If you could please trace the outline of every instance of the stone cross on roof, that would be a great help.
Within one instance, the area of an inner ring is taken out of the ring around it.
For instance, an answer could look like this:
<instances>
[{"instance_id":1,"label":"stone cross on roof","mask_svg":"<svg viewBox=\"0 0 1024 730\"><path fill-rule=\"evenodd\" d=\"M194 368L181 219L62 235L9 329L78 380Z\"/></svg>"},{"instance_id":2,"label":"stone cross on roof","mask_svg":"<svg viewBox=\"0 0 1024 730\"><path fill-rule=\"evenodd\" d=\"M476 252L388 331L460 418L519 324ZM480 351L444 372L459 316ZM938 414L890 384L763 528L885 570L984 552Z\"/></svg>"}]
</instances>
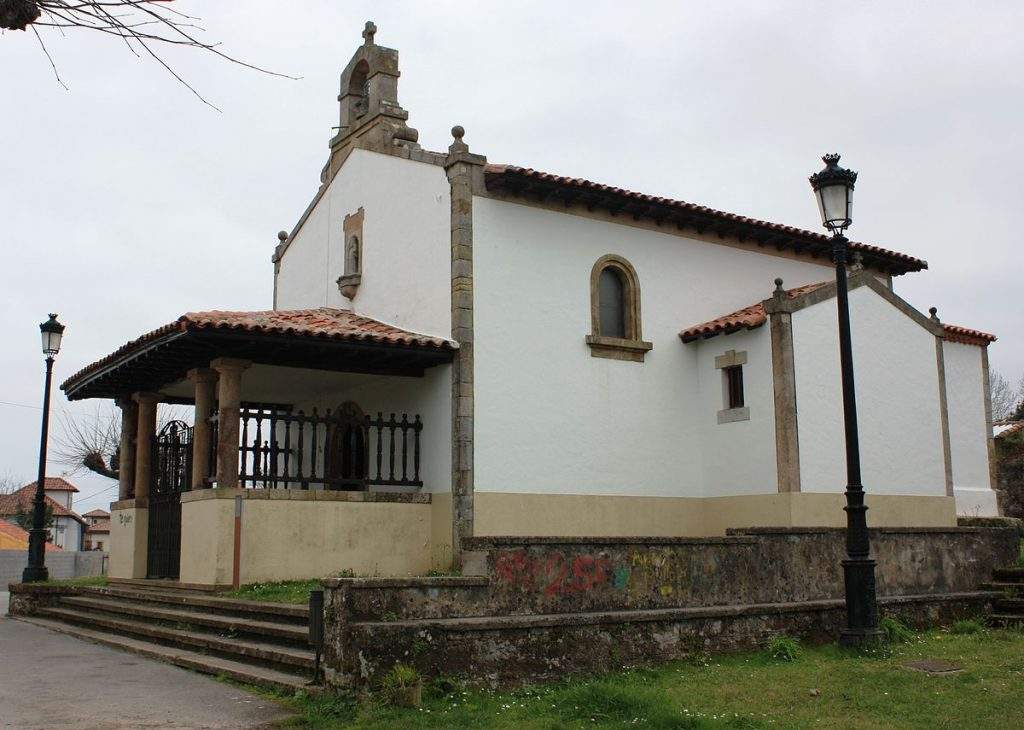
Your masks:
<instances>
[{"instance_id":1,"label":"stone cross on roof","mask_svg":"<svg viewBox=\"0 0 1024 730\"><path fill-rule=\"evenodd\" d=\"M364 45L374 45L374 36L377 30L376 25L371 21L367 21L364 28L362 35L364 39Z\"/></svg>"}]
</instances>

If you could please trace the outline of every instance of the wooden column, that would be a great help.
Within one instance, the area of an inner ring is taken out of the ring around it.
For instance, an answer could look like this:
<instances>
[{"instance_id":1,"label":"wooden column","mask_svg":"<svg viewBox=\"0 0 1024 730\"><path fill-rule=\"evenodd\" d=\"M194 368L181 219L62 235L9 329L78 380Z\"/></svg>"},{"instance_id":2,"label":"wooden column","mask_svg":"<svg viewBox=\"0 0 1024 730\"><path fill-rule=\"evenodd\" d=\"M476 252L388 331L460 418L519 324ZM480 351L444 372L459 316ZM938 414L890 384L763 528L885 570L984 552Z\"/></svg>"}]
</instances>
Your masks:
<instances>
[{"instance_id":1,"label":"wooden column","mask_svg":"<svg viewBox=\"0 0 1024 730\"><path fill-rule=\"evenodd\" d=\"M156 428L156 417L157 405L161 397L158 393L135 393L133 399L137 404L137 424L135 450L134 491L136 500L148 499L151 479L152 461L152 449Z\"/></svg>"},{"instance_id":2,"label":"wooden column","mask_svg":"<svg viewBox=\"0 0 1024 730\"><path fill-rule=\"evenodd\" d=\"M217 488L237 488L239 481L239 414L241 395L241 373L252 364L248 361L229 358L218 358L211 362L211 368L219 374L217 393L218 407L217 477Z\"/></svg>"},{"instance_id":3,"label":"wooden column","mask_svg":"<svg viewBox=\"0 0 1024 730\"><path fill-rule=\"evenodd\" d=\"M214 412L216 400L217 371L205 368L189 370L188 377L194 384L195 391L194 400L195 405L192 450L192 466L191 485L194 490L211 487L207 479L211 473L209 462L212 431L210 419Z\"/></svg>"},{"instance_id":4,"label":"wooden column","mask_svg":"<svg viewBox=\"0 0 1024 730\"><path fill-rule=\"evenodd\" d=\"M134 498L135 442L138 427L137 423L138 405L128 396L117 399L116 403L121 411L121 429L118 453L118 478L119 482L118 501Z\"/></svg>"}]
</instances>

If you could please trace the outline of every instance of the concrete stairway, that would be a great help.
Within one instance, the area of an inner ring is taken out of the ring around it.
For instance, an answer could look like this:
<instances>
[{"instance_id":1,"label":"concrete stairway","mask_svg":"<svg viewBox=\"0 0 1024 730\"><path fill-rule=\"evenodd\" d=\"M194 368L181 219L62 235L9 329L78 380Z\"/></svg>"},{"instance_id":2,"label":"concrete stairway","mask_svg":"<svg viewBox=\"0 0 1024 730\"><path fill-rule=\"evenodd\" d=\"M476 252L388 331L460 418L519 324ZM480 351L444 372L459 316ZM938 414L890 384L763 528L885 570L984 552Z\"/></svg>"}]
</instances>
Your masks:
<instances>
[{"instance_id":1,"label":"concrete stairway","mask_svg":"<svg viewBox=\"0 0 1024 730\"><path fill-rule=\"evenodd\" d=\"M987 590L1000 591L1003 595L993 601L993 613L989 619L991 625L1005 627L1024 627L1024 568L1006 568L994 570L993 574L994 580L984 586Z\"/></svg>"},{"instance_id":2,"label":"concrete stairway","mask_svg":"<svg viewBox=\"0 0 1024 730\"><path fill-rule=\"evenodd\" d=\"M105 587L80 587L21 620L85 639L198 671L290 693L300 689L309 691L307 684L313 677L314 657L308 642L308 607L303 605L249 602L167 587L141 587L133 585L113 585Z\"/></svg>"}]
</instances>

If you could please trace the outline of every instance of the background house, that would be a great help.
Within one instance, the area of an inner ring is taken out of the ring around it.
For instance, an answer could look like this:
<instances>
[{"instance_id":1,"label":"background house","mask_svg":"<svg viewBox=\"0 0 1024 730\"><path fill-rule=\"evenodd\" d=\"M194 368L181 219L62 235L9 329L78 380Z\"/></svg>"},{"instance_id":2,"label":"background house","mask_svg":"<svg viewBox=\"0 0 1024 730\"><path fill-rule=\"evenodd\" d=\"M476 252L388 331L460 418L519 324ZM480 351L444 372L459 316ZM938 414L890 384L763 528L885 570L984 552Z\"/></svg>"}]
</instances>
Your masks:
<instances>
[{"instance_id":1,"label":"background house","mask_svg":"<svg viewBox=\"0 0 1024 730\"><path fill-rule=\"evenodd\" d=\"M64 550L73 551L81 550L87 521L71 509L74 494L80 490L62 478L51 478L47 477L44 488L45 502L53 516L53 523L49 530L51 543ZM20 512L31 515L37 482L33 482L8 495L0 496L0 518L12 524L17 524L16 517Z\"/></svg>"}]
</instances>

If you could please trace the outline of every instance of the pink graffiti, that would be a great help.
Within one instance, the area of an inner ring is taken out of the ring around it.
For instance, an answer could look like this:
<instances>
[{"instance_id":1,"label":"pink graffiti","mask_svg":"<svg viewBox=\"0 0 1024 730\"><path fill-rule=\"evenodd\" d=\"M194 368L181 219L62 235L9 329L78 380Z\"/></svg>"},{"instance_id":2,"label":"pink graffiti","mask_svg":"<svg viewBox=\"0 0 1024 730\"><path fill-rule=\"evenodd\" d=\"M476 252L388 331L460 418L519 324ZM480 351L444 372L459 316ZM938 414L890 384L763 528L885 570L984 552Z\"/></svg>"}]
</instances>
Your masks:
<instances>
[{"instance_id":1,"label":"pink graffiti","mask_svg":"<svg viewBox=\"0 0 1024 730\"><path fill-rule=\"evenodd\" d=\"M498 582L506 584L510 587L527 592L542 590L547 597L562 596L589 591L609 581L612 567L608 558L603 556L582 555L574 557L570 562L561 552L554 552L544 557L530 556L524 549L499 551L495 558L494 575Z\"/></svg>"}]
</instances>

